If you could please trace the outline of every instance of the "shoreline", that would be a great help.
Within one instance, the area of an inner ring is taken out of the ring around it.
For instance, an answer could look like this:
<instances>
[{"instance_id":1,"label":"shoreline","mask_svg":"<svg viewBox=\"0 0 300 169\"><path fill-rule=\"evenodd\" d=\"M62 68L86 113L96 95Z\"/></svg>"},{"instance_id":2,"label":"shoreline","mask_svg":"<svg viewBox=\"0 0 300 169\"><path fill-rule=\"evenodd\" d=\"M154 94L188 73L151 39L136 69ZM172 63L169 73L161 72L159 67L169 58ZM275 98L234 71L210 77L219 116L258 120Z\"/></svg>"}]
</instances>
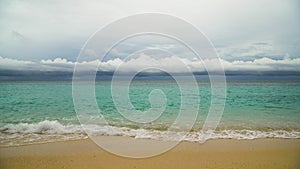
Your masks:
<instances>
[{"instance_id":1,"label":"shoreline","mask_svg":"<svg viewBox=\"0 0 300 169\"><path fill-rule=\"evenodd\" d=\"M154 157L137 159L120 157L106 151L99 147L91 139L84 139L82 140L62 141L58 142L37 144L9 147L0 147L0 168L111 168L150 168L212 168L273 168L300 168L300 139L265 139L245 140L221 139L209 140L202 144L193 142L183 141L169 151ZM108 138L113 146L119 145L119 149L123 147L125 152L128 146L122 146L119 141L128 142L131 138L114 136L103 136L104 140ZM163 141L150 140L151 144L155 145ZM154 146L147 146L150 151ZM134 140L140 142L138 138Z\"/></svg>"},{"instance_id":2,"label":"shoreline","mask_svg":"<svg viewBox=\"0 0 300 169\"><path fill-rule=\"evenodd\" d=\"M227 138L210 138L205 141L202 143L198 141L195 141L183 140L178 144L182 143L193 144L198 144L202 145L208 142L219 140L226 140L230 141L231 140L235 142L247 142L263 140L277 140L276 142L279 140L299 140L299 145L300 143L300 138L282 138L272 137L270 138L259 138L247 139ZM59 140L55 140L47 142L37 142L29 143L23 144L25 143L20 144L10 145L0 145L0 151L1 149L16 148L21 147L32 146L48 144L62 143L75 142L79 142L88 140L92 142L93 144L98 145L88 136L85 137L76 139ZM137 138L129 136L93 136L96 138L115 138L121 140L137 140L135 141L142 140L148 140L151 142L175 142L177 141L167 140L163 140L147 138ZM1 156L1 152L0 154Z\"/></svg>"}]
</instances>

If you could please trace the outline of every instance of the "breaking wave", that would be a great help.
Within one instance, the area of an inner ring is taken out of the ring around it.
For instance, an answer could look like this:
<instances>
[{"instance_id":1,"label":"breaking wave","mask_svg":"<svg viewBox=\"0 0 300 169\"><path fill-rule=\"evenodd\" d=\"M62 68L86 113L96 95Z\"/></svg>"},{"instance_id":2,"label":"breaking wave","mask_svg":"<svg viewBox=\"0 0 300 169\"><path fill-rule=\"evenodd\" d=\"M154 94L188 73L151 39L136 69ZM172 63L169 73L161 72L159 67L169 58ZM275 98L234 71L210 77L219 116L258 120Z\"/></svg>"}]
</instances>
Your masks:
<instances>
[{"instance_id":1,"label":"breaking wave","mask_svg":"<svg viewBox=\"0 0 300 169\"><path fill-rule=\"evenodd\" d=\"M85 131L93 135L106 136L126 136L136 138L172 141L178 141L182 133L178 131L165 131L145 129L136 129L125 127L104 126L94 125L63 124L57 121L52 121L47 120L32 124L30 123L8 124L0 126L0 146L11 146L31 144L71 140L86 139L88 137ZM300 131L290 130L292 131L282 130L270 130L266 131L254 130L247 130L243 129L239 130L228 130L212 131L193 131L188 133L183 140L194 142L201 142L205 139L235 139L240 140L266 138L283 138L287 139L291 138L298 139L300 138Z\"/></svg>"}]
</instances>

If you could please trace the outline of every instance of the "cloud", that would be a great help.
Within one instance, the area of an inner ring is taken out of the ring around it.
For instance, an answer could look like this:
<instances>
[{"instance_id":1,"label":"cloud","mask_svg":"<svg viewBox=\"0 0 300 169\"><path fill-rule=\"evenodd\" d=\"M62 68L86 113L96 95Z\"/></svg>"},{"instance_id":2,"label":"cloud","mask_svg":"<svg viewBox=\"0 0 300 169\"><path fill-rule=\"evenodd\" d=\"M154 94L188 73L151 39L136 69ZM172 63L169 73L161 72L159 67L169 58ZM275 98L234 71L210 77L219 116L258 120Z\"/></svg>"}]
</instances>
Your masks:
<instances>
[{"instance_id":1,"label":"cloud","mask_svg":"<svg viewBox=\"0 0 300 169\"><path fill-rule=\"evenodd\" d=\"M58 56L63 56L69 60L74 61L74 57L88 38L97 30L117 19L139 13L150 12L165 13L180 17L186 20L194 25L204 32L212 41L216 45L223 45L229 48L227 52L223 55L225 60L233 60L230 55L233 57L239 57L238 52L236 49L237 45L255 41L272 41L278 46L272 46L277 50L284 51L280 54L289 52L292 58L299 57L300 48L299 47L300 26L299 17L299 4L298 0L281 1L263 0L247 0L243 1L235 0L220 1L192 0L179 1L169 0L164 1L158 0L148 1L132 0L123 2L115 0L92 0L87 3L83 0L71 0L61 1L57 0L49 1L40 1L0 0L0 47L1 55L11 57L18 59L33 60L37 61L49 58L53 59ZM251 53L251 59L258 59L253 57ZM261 57L271 57L265 55ZM229 53L231 49L233 53Z\"/></svg>"},{"instance_id":2,"label":"cloud","mask_svg":"<svg viewBox=\"0 0 300 169\"><path fill-rule=\"evenodd\" d=\"M225 70L232 71L300 71L300 58L297 58L293 59L287 58L279 60L271 59L272 58L263 57L263 58L252 60L254 61L235 61L231 62L223 60L222 61Z\"/></svg>"},{"instance_id":3,"label":"cloud","mask_svg":"<svg viewBox=\"0 0 300 169\"><path fill-rule=\"evenodd\" d=\"M253 41L255 42L241 43L241 44L218 47L216 49L221 58L226 58L226 60L230 60L231 61L236 60L253 61L253 60L261 58L266 57L274 59L281 59L284 54L284 52L278 49L273 42L267 41Z\"/></svg>"},{"instance_id":4,"label":"cloud","mask_svg":"<svg viewBox=\"0 0 300 169\"><path fill-rule=\"evenodd\" d=\"M217 59L195 60L181 58L174 56L162 58L154 58L142 53L137 57L132 58L127 60L122 60L118 58L106 61L94 60L93 61L75 62L68 61L67 59L61 58L57 58L53 60L42 60L39 62L35 62L22 60L18 60L0 57L0 70L20 70L57 71L67 71L72 72L76 64L78 70L83 71L89 71L94 70L111 72L117 69L121 72L135 72L143 70L146 68L150 68L144 71L158 71L158 69L152 69L155 68L163 69L169 72L176 73L184 73L188 71L197 72L201 72L205 71L204 65L214 71L219 71L221 68L216 66ZM243 61L241 60L229 61L222 59L220 59L225 71L300 71L300 58L289 58L288 54L282 57L284 59L274 59L265 57L253 60L254 61Z\"/></svg>"},{"instance_id":5,"label":"cloud","mask_svg":"<svg viewBox=\"0 0 300 169\"><path fill-rule=\"evenodd\" d=\"M31 61L19 60L7 58L0 57L0 67L1 69L14 70L35 70L37 65L36 63Z\"/></svg>"}]
</instances>

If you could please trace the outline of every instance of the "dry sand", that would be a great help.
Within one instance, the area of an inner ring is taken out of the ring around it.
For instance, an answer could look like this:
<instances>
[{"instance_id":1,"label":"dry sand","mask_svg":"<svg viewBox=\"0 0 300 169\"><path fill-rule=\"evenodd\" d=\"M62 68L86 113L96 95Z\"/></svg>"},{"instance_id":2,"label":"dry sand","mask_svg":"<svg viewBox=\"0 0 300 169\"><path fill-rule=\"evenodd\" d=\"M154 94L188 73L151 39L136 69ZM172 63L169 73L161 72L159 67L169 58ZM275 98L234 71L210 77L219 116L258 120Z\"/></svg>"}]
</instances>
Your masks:
<instances>
[{"instance_id":1,"label":"dry sand","mask_svg":"<svg viewBox=\"0 0 300 169\"><path fill-rule=\"evenodd\" d=\"M252 169L256 168L267 169L281 169L285 168L294 169L300 169L300 139L268 139L246 140L233 140L227 139L209 140L203 144L187 142L183 142L171 150L155 157L139 159L135 159L120 157L105 151L100 148L90 140L70 141L14 147L0 148L0 169L11 168L15 169L22 168L36 168L40 169L47 168L78 168L83 169L87 168L114 169L125 169L129 168L146 169L164 169L168 168L173 169L199 169L203 168L218 169L247 168ZM123 140L128 138L121 137ZM124 149L129 148L125 146Z\"/></svg>"}]
</instances>

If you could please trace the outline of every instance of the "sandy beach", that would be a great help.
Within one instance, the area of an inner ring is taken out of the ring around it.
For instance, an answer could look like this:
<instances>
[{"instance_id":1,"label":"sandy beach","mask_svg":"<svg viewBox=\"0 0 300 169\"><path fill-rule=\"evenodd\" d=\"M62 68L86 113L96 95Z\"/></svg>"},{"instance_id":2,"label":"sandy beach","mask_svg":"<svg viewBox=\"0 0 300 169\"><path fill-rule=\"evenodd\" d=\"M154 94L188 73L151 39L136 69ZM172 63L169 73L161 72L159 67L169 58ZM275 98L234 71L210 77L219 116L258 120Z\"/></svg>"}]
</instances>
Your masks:
<instances>
[{"instance_id":1,"label":"sandy beach","mask_svg":"<svg viewBox=\"0 0 300 169\"><path fill-rule=\"evenodd\" d=\"M139 159L135 159L120 157L105 151L99 147L89 139L84 140L70 141L12 147L4 147L0 148L0 169L11 168L87 168L99 168L108 169L121 168L125 169L136 168L142 169L163 168L181 169L194 168L213 168L217 169L226 168L242 168L283 169L283 168L296 169L300 168L300 139L267 139L245 140L221 139L207 141L203 144L188 142L183 142L171 150L155 157ZM122 140L129 138L121 137ZM158 141L150 141L154 143Z\"/></svg>"}]
</instances>

